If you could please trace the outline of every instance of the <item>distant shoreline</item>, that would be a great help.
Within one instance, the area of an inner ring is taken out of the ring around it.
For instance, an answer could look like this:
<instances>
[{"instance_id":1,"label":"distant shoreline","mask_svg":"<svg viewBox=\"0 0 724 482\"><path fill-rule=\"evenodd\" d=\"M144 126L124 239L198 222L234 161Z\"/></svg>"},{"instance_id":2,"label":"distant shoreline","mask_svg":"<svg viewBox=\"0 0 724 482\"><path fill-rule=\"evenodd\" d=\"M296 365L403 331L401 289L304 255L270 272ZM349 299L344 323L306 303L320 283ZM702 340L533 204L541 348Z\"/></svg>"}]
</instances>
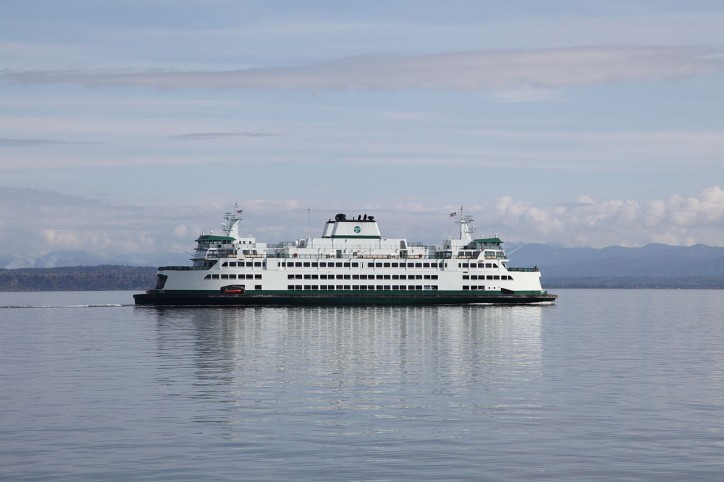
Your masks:
<instances>
[{"instance_id":1,"label":"distant shoreline","mask_svg":"<svg viewBox=\"0 0 724 482\"><path fill-rule=\"evenodd\" d=\"M154 286L156 268L113 265L101 265L99 266L77 266L50 268L34 268L0 269L0 292L81 291L144 291ZM625 276L611 277L546 277L544 272L542 279L543 287L549 291L559 289L724 289L724 276L644 277Z\"/></svg>"},{"instance_id":2,"label":"distant shoreline","mask_svg":"<svg viewBox=\"0 0 724 482\"><path fill-rule=\"evenodd\" d=\"M98 266L80 266L49 268L34 268L0 269L0 292L31 291L97 291L146 290L153 286L155 278L156 267L140 267L108 265Z\"/></svg>"}]
</instances>

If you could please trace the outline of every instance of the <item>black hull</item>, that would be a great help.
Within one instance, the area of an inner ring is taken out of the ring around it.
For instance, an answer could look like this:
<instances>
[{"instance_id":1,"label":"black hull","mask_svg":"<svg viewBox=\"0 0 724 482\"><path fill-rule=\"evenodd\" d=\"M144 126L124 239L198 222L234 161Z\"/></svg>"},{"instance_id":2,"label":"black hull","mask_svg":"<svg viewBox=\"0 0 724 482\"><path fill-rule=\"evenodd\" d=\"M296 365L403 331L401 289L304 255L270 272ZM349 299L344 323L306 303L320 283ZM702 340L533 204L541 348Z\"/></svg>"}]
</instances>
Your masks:
<instances>
[{"instance_id":1,"label":"black hull","mask_svg":"<svg viewBox=\"0 0 724 482\"><path fill-rule=\"evenodd\" d=\"M445 291L407 292L318 292L300 291L278 292L248 292L241 294L221 294L217 292L175 292L150 290L146 293L134 295L135 305L160 306L351 306L432 305L488 304L505 305L520 305L550 303L554 302L558 295L544 293L522 293Z\"/></svg>"}]
</instances>

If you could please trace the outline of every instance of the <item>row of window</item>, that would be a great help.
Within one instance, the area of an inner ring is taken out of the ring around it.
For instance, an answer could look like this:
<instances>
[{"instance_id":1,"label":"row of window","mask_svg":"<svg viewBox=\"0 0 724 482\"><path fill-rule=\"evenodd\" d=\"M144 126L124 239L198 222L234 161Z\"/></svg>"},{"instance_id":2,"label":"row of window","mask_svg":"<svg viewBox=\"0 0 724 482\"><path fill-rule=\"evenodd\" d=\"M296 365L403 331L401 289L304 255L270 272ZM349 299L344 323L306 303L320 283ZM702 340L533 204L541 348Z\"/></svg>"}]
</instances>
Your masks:
<instances>
[{"instance_id":1,"label":"row of window","mask_svg":"<svg viewBox=\"0 0 724 482\"><path fill-rule=\"evenodd\" d=\"M249 261L245 261L247 262L241 261L235 262L224 262L221 267L262 267L266 266L266 262L254 261L256 262Z\"/></svg>"},{"instance_id":2,"label":"row of window","mask_svg":"<svg viewBox=\"0 0 724 482\"><path fill-rule=\"evenodd\" d=\"M284 267L288 268L295 267L320 268L355 268L364 267L364 263L356 262L333 262L291 261L280 263L280 267ZM442 262L367 262L367 268L442 268Z\"/></svg>"},{"instance_id":3,"label":"row of window","mask_svg":"<svg viewBox=\"0 0 724 482\"><path fill-rule=\"evenodd\" d=\"M514 279L508 275L462 275L463 280L471 280L469 279L476 280L507 280L511 281Z\"/></svg>"},{"instance_id":4,"label":"row of window","mask_svg":"<svg viewBox=\"0 0 724 482\"><path fill-rule=\"evenodd\" d=\"M437 280L439 275L396 275L383 275L379 274L375 275L357 274L353 275L347 274L339 274L335 275L331 274L288 274L288 279L310 279L314 280L319 279L324 280L341 279L364 280L399 280L416 280L418 279Z\"/></svg>"},{"instance_id":5,"label":"row of window","mask_svg":"<svg viewBox=\"0 0 724 482\"><path fill-rule=\"evenodd\" d=\"M254 274L245 274L247 275L241 274L238 275L234 274L207 274L204 279L263 279L261 274L252 275Z\"/></svg>"},{"instance_id":6,"label":"row of window","mask_svg":"<svg viewBox=\"0 0 724 482\"><path fill-rule=\"evenodd\" d=\"M464 289L462 290L485 290L485 286L479 285L481 286L474 286L476 285L470 286L466 286L465 284L462 288Z\"/></svg>"},{"instance_id":7,"label":"row of window","mask_svg":"<svg viewBox=\"0 0 724 482\"><path fill-rule=\"evenodd\" d=\"M438 285L412 285L408 286L404 285L288 285L288 290L371 290L375 291L392 290L406 290L410 291L419 290L438 290Z\"/></svg>"},{"instance_id":8,"label":"row of window","mask_svg":"<svg viewBox=\"0 0 724 482\"><path fill-rule=\"evenodd\" d=\"M299 267L310 268L359 268L362 263L356 262L332 262L290 261L280 263L280 267L287 268ZM368 262L367 268L404 268L408 269L415 268L428 268L439 269L443 267L442 262ZM223 263L221 267L266 267L266 261L232 261ZM459 267L465 269L476 268L498 269L497 263L484 263L461 263Z\"/></svg>"}]
</instances>

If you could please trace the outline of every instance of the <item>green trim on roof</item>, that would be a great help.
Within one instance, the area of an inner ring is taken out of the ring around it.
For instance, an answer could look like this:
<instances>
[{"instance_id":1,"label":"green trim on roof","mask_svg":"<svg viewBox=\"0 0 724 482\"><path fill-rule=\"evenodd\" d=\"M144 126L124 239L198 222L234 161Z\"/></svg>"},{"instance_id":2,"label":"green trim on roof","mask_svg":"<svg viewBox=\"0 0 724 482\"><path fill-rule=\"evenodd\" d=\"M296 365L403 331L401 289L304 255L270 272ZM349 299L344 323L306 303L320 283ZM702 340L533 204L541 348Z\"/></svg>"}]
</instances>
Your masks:
<instances>
[{"instance_id":1,"label":"green trim on roof","mask_svg":"<svg viewBox=\"0 0 724 482\"><path fill-rule=\"evenodd\" d=\"M474 241L475 243L490 244L502 244L502 240L500 238L496 237L491 237L493 238L483 238L475 239Z\"/></svg>"},{"instance_id":2,"label":"green trim on roof","mask_svg":"<svg viewBox=\"0 0 724 482\"><path fill-rule=\"evenodd\" d=\"M235 241L235 238L227 236L207 235L202 235L195 241L231 241Z\"/></svg>"},{"instance_id":3,"label":"green trim on roof","mask_svg":"<svg viewBox=\"0 0 724 482\"><path fill-rule=\"evenodd\" d=\"M381 239L381 236L375 235L333 235L331 236L325 236L322 238L329 239Z\"/></svg>"}]
</instances>

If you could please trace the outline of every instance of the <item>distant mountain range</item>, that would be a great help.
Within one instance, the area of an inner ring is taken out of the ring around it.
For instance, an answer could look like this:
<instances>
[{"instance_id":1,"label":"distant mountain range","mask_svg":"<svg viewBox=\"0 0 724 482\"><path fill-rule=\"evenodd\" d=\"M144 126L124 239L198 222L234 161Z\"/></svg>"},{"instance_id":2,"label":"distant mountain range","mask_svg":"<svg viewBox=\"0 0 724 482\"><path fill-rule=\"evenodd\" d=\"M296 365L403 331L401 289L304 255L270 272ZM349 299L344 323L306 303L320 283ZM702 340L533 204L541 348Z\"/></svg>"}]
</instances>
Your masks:
<instances>
[{"instance_id":1,"label":"distant mountain range","mask_svg":"<svg viewBox=\"0 0 724 482\"><path fill-rule=\"evenodd\" d=\"M697 245L687 247L652 244L637 248L612 247L602 248L565 248L542 244L514 245L506 242L511 267L527 267L538 266L542 273L543 286L547 289L564 288L724 288L724 247ZM103 259L79 252L56 252L34 260L36 268L12 269L0 269L0 291L73 289L80 290L105 289L144 289L153 285L155 276L150 259L118 256L112 259ZM160 265L189 263L187 254L173 255L156 258L163 261L154 263ZM0 265L10 266L12 260L0 258ZM70 266L59 269L52 266Z\"/></svg>"},{"instance_id":2,"label":"distant mountain range","mask_svg":"<svg viewBox=\"0 0 724 482\"><path fill-rule=\"evenodd\" d=\"M506 246L511 266L538 266L541 270L545 287L621 287L724 288L724 247L697 245L687 247L658 244L651 244L637 248L614 247L600 248L565 248L541 244L527 244L516 246Z\"/></svg>"}]
</instances>

